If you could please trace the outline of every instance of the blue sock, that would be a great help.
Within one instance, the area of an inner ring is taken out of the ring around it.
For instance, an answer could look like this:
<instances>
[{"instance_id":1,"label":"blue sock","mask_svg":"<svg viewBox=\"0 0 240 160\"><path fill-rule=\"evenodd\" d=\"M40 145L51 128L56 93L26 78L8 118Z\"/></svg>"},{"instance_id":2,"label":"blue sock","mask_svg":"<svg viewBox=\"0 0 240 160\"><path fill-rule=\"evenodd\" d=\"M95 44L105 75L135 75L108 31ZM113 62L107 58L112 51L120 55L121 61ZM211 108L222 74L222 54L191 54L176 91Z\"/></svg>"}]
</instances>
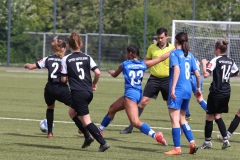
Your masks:
<instances>
[{"instance_id":1,"label":"blue sock","mask_svg":"<svg viewBox=\"0 0 240 160\"><path fill-rule=\"evenodd\" d=\"M190 116L190 112L188 108L186 111L186 116Z\"/></svg>"},{"instance_id":2,"label":"blue sock","mask_svg":"<svg viewBox=\"0 0 240 160\"><path fill-rule=\"evenodd\" d=\"M172 128L172 135L173 139L174 147L181 147L181 129L179 128Z\"/></svg>"},{"instance_id":3,"label":"blue sock","mask_svg":"<svg viewBox=\"0 0 240 160\"><path fill-rule=\"evenodd\" d=\"M194 141L194 137L193 136L192 131L189 124L187 122L185 125L184 123L181 127L185 135L185 136L189 142Z\"/></svg>"},{"instance_id":4,"label":"blue sock","mask_svg":"<svg viewBox=\"0 0 240 160\"><path fill-rule=\"evenodd\" d=\"M203 101L199 102L200 106L206 111L207 107L207 104L205 100L201 100Z\"/></svg>"},{"instance_id":5,"label":"blue sock","mask_svg":"<svg viewBox=\"0 0 240 160\"><path fill-rule=\"evenodd\" d=\"M103 131L111 122L113 119L109 118L107 114L103 119L99 128L99 130Z\"/></svg>"},{"instance_id":6,"label":"blue sock","mask_svg":"<svg viewBox=\"0 0 240 160\"><path fill-rule=\"evenodd\" d=\"M153 139L154 137L156 133L156 132L152 130L148 124L144 123L140 126L140 131L145 134L152 137Z\"/></svg>"}]
</instances>

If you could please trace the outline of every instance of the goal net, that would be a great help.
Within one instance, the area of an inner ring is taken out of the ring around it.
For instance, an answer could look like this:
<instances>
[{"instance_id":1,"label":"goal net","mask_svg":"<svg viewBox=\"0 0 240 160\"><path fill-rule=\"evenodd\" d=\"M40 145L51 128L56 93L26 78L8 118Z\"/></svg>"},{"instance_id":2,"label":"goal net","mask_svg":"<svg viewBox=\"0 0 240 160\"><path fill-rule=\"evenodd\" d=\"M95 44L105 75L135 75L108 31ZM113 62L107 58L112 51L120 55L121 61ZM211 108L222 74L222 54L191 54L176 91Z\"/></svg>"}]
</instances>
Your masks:
<instances>
[{"instance_id":1,"label":"goal net","mask_svg":"<svg viewBox=\"0 0 240 160\"><path fill-rule=\"evenodd\" d=\"M173 20L172 27L172 36L171 43L174 44L174 40L175 36L178 32L185 32L188 34L190 51L194 56L200 60L204 58L208 60L210 60L215 57L214 50L214 46L216 41L224 39L227 39L229 43L228 46L227 55L233 59L238 66L240 66L240 22L207 21L199 21L177 20Z\"/></svg>"}]
</instances>

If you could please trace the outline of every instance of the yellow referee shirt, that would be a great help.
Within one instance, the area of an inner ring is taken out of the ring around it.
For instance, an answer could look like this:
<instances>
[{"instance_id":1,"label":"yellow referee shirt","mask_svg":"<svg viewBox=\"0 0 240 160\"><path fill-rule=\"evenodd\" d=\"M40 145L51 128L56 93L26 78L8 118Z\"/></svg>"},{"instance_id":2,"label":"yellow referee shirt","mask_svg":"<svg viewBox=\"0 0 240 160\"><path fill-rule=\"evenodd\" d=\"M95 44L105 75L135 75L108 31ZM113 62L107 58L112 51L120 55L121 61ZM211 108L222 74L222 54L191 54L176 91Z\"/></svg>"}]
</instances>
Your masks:
<instances>
[{"instance_id":1,"label":"yellow referee shirt","mask_svg":"<svg viewBox=\"0 0 240 160\"><path fill-rule=\"evenodd\" d=\"M161 56L166 53L175 48L172 44L168 43L167 43L166 47L162 49L157 45L159 44L151 44L148 49L147 52L146 58L150 59L154 59ZM150 68L150 73L154 76L160 78L164 78L169 76L169 58L167 58L167 59L155 65Z\"/></svg>"}]
</instances>

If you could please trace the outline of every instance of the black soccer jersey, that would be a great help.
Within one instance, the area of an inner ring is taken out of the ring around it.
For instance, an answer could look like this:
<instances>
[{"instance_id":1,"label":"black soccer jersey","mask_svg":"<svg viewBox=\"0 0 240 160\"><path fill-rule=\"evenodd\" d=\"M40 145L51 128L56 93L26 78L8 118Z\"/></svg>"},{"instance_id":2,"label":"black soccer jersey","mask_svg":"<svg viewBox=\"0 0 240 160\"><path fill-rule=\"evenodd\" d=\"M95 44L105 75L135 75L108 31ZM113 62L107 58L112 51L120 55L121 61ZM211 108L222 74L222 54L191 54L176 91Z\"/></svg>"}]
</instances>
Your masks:
<instances>
[{"instance_id":1,"label":"black soccer jersey","mask_svg":"<svg viewBox=\"0 0 240 160\"><path fill-rule=\"evenodd\" d=\"M55 55L51 55L49 56L44 58L38 61L36 64L39 69L43 68L47 68L48 70L48 81L51 82L58 83L62 83L61 80L61 58L59 56Z\"/></svg>"},{"instance_id":2,"label":"black soccer jersey","mask_svg":"<svg viewBox=\"0 0 240 160\"><path fill-rule=\"evenodd\" d=\"M209 91L210 89L210 94L211 94L216 97L222 97L229 96L231 91L230 85L229 82L230 74L235 74L238 72L238 68L234 62L233 59L229 58L225 55L223 56L218 56L212 59L209 64L207 68L207 71L211 74L212 71L213 73L213 83L212 81Z\"/></svg>"},{"instance_id":3,"label":"black soccer jersey","mask_svg":"<svg viewBox=\"0 0 240 160\"><path fill-rule=\"evenodd\" d=\"M92 58L90 56L80 52L75 52L63 57L62 62L62 73L63 77L64 75L68 76L68 79L71 91L72 90L81 90L88 91L92 92L92 82L90 70L94 71L97 67L98 68L96 64Z\"/></svg>"}]
</instances>

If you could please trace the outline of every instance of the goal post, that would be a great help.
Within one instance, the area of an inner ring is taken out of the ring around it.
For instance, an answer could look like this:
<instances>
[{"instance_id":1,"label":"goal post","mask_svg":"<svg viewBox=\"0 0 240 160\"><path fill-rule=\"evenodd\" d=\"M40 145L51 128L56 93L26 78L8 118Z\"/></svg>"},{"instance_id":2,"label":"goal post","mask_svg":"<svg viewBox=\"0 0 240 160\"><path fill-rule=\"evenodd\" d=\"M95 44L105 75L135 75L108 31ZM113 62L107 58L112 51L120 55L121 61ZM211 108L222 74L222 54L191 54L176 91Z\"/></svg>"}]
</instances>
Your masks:
<instances>
[{"instance_id":1,"label":"goal post","mask_svg":"<svg viewBox=\"0 0 240 160\"><path fill-rule=\"evenodd\" d=\"M194 56L200 60L204 58L208 60L211 60L214 56L215 58L214 51L214 45L216 41L220 40L227 39L229 43L228 46L227 55L233 59L238 66L240 65L240 22L218 21L206 21L184 20L173 20L172 27L172 34L171 43L174 44L175 35L179 32L186 32L188 35L188 41L190 49L190 51Z\"/></svg>"}]
</instances>

